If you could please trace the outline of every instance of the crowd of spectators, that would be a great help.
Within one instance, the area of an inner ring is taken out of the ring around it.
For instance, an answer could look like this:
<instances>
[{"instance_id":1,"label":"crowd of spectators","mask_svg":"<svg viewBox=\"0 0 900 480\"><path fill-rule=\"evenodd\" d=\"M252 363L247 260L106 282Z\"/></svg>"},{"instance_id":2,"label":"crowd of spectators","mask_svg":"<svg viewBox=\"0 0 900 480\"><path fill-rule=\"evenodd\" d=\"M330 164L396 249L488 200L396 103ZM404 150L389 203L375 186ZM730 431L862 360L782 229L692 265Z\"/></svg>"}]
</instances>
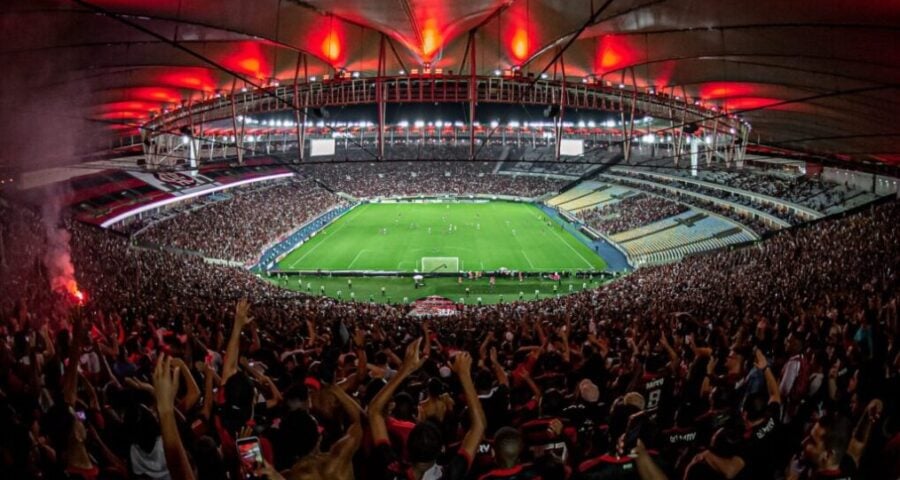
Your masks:
<instances>
[{"instance_id":1,"label":"crowd of spectators","mask_svg":"<svg viewBox=\"0 0 900 480\"><path fill-rule=\"evenodd\" d=\"M733 220L761 235L777 230L777 228L769 225L741 210L727 207L715 202L690 195L671 191L663 187L645 183L633 182L627 177L609 177L602 179L617 184L652 193L664 197L709 211Z\"/></svg>"},{"instance_id":2,"label":"crowd of spectators","mask_svg":"<svg viewBox=\"0 0 900 480\"><path fill-rule=\"evenodd\" d=\"M563 180L542 176L494 174L497 162L439 162L414 161L410 162L369 162L312 164L306 167L307 174L321 181L335 191L342 192L361 198L399 196L447 194L454 195L477 194L490 194L533 197L556 191L567 183Z\"/></svg>"},{"instance_id":3,"label":"crowd of spectators","mask_svg":"<svg viewBox=\"0 0 900 480\"><path fill-rule=\"evenodd\" d=\"M851 189L846 186L824 181L817 177L803 176L786 177L781 175L749 172L719 171L701 170L696 179L744 190L786 200L792 203L799 204L820 212L826 212L831 209L842 205L852 198L867 192ZM688 176L690 172L684 169L665 169L659 172L682 176Z\"/></svg>"},{"instance_id":4,"label":"crowd of spectators","mask_svg":"<svg viewBox=\"0 0 900 480\"><path fill-rule=\"evenodd\" d=\"M755 247L694 257L673 265L644 269L597 289L555 299L465 308L450 318L409 318L409 306L338 302L280 289L244 270L206 264L195 257L135 248L125 236L70 222L72 256L79 285L87 294L86 304L77 307L67 296L8 289L0 306L0 463L7 478L313 478L517 479L896 478L900 473L900 423L896 392L900 391L897 308L900 258L900 206L895 201L846 217L783 232ZM36 215L24 213L3 217L3 284L37 287L50 275L40 258L48 241Z\"/></svg>"},{"instance_id":5,"label":"crowd of spectators","mask_svg":"<svg viewBox=\"0 0 900 480\"><path fill-rule=\"evenodd\" d=\"M576 216L590 227L599 232L606 234L613 234L630 230L680 214L688 210L683 204L659 197L645 194L637 194L615 202L611 202L598 207L594 207L579 211Z\"/></svg>"},{"instance_id":6,"label":"crowd of spectators","mask_svg":"<svg viewBox=\"0 0 900 480\"><path fill-rule=\"evenodd\" d=\"M615 178L632 178L667 186L724 200L734 204L748 207L771 215L787 222L791 225L798 225L804 222L804 219L782 204L775 204L757 199L745 194L731 192L686 181L669 180L635 171L618 170L613 173Z\"/></svg>"},{"instance_id":7,"label":"crowd of spectators","mask_svg":"<svg viewBox=\"0 0 900 480\"><path fill-rule=\"evenodd\" d=\"M250 262L258 256L267 243L290 232L341 204L342 199L308 179L291 179L285 181L267 182L262 185L233 189L231 198L205 204L154 223L137 235L137 239L143 242L201 253L208 257L241 262Z\"/></svg>"}]
</instances>

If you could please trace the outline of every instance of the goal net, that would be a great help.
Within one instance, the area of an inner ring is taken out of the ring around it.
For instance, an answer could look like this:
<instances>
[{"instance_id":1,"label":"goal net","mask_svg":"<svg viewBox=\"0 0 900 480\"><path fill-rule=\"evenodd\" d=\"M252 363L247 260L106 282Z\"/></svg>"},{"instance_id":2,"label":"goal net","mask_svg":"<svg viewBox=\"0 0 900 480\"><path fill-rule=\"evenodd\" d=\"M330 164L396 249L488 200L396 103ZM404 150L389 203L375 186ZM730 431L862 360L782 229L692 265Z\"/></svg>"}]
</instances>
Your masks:
<instances>
[{"instance_id":1,"label":"goal net","mask_svg":"<svg viewBox=\"0 0 900 480\"><path fill-rule=\"evenodd\" d=\"M450 272L455 273L460 271L459 261L459 257L422 257L421 262L421 273L446 273Z\"/></svg>"}]
</instances>

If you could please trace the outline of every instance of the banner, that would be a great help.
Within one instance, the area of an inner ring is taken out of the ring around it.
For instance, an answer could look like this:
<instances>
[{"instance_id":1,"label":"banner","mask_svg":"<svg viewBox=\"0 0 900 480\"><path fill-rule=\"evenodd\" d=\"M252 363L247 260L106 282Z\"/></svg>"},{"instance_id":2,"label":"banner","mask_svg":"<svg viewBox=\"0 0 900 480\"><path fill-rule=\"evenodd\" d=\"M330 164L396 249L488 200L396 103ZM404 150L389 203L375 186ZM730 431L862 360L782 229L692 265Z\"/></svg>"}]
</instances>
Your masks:
<instances>
[{"instance_id":1,"label":"banner","mask_svg":"<svg viewBox=\"0 0 900 480\"><path fill-rule=\"evenodd\" d=\"M452 301L444 297L438 296L430 296L413 302L411 311L409 313L410 316L418 317L427 316L440 316L444 317L456 315L458 311L458 306Z\"/></svg>"}]
</instances>

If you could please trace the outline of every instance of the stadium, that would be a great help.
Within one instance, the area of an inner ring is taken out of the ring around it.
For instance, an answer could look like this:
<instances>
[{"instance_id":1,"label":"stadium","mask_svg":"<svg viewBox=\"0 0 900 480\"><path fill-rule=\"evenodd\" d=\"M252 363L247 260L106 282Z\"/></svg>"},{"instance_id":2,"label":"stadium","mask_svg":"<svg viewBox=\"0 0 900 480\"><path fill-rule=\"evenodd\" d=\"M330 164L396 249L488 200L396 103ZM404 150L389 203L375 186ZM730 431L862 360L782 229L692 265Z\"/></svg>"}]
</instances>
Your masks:
<instances>
[{"instance_id":1,"label":"stadium","mask_svg":"<svg viewBox=\"0 0 900 480\"><path fill-rule=\"evenodd\" d=\"M900 274L900 144L894 123L900 110L900 4L894 1L580 0L159 0L9 0L0 7L0 139L0 469L11 479L413 479L417 480L628 479L900 479Z\"/></svg>"}]
</instances>

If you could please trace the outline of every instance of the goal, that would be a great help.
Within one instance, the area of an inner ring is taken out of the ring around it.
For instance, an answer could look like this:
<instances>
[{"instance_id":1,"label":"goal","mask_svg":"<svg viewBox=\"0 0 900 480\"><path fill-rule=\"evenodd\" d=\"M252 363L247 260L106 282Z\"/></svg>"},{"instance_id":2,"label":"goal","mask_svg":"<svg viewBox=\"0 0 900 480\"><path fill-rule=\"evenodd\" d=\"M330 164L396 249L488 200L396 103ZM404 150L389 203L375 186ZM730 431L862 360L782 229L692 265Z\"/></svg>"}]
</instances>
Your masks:
<instances>
[{"instance_id":1,"label":"goal","mask_svg":"<svg viewBox=\"0 0 900 480\"><path fill-rule=\"evenodd\" d=\"M455 273L460 271L459 257L422 257L421 262L421 273Z\"/></svg>"}]
</instances>

